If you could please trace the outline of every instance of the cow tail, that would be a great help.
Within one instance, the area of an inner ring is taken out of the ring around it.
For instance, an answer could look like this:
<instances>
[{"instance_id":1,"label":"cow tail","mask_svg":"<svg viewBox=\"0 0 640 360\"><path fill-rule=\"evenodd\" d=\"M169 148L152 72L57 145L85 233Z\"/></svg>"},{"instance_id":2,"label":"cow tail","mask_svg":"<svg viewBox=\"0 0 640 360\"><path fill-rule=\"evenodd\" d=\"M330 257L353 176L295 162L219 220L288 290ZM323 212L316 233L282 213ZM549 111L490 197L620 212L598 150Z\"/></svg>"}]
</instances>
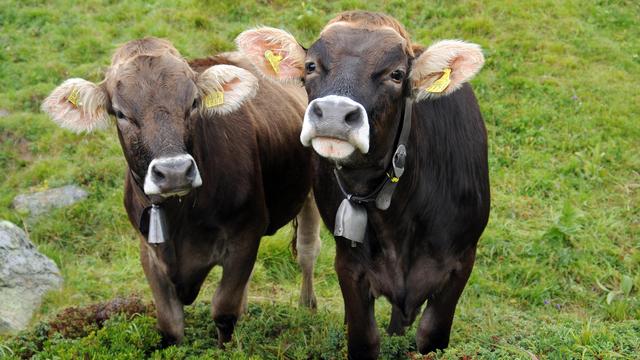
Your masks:
<instances>
[{"instance_id":1,"label":"cow tail","mask_svg":"<svg viewBox=\"0 0 640 360\"><path fill-rule=\"evenodd\" d=\"M298 222L296 217L292 221L292 232L293 232L291 241L290 245L293 256L297 258L297 236Z\"/></svg>"}]
</instances>

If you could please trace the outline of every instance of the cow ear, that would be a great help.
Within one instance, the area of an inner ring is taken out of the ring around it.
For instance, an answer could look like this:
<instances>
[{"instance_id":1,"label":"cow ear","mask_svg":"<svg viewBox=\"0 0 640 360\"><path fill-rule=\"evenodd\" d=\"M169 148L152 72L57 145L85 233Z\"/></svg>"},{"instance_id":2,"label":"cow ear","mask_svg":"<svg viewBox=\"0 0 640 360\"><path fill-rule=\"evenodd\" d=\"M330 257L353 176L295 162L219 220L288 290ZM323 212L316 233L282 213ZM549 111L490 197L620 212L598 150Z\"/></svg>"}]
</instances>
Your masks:
<instances>
[{"instance_id":1,"label":"cow ear","mask_svg":"<svg viewBox=\"0 0 640 360\"><path fill-rule=\"evenodd\" d=\"M109 123L109 115L107 111L108 103L108 97L106 92L103 87L83 79L77 78L73 78L65 81L52 92L44 101L41 108L46 113L61 127L68 129L77 133L84 132L90 132L97 129L105 128Z\"/></svg>"},{"instance_id":2,"label":"cow ear","mask_svg":"<svg viewBox=\"0 0 640 360\"><path fill-rule=\"evenodd\" d=\"M253 74L246 70L232 65L221 64L212 66L207 69L199 75L197 83L201 96L201 110L205 112L209 112L214 114L223 115L230 113L239 109L244 102L251 99L255 96L258 85L258 80Z\"/></svg>"},{"instance_id":3,"label":"cow ear","mask_svg":"<svg viewBox=\"0 0 640 360\"><path fill-rule=\"evenodd\" d=\"M466 82L473 78L482 67L484 63L484 58L481 47L476 44L455 40L443 40L432 45L424 51L420 55L414 62L410 77L417 100L448 95L458 89Z\"/></svg>"},{"instance_id":4,"label":"cow ear","mask_svg":"<svg viewBox=\"0 0 640 360\"><path fill-rule=\"evenodd\" d=\"M304 74L304 64L306 53L303 47L299 45L293 36L289 33L283 30L269 27L261 27L245 31L236 38L236 43L238 48L257 68L264 75L281 81L290 82L299 82Z\"/></svg>"}]
</instances>

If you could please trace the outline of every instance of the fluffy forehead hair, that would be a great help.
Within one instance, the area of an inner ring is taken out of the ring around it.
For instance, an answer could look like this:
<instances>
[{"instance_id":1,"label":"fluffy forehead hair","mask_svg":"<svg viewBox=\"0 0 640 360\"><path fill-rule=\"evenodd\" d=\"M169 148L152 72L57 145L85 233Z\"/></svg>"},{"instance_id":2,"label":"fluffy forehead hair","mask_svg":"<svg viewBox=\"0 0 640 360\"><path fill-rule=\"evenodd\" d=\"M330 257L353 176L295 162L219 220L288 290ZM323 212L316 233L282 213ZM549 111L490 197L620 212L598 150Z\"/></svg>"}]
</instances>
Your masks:
<instances>
[{"instance_id":1,"label":"fluffy forehead hair","mask_svg":"<svg viewBox=\"0 0 640 360\"><path fill-rule=\"evenodd\" d=\"M398 33L398 35L405 40L404 49L409 56L414 57L414 52L409 34L402 25L397 20L390 16L385 14L365 11L359 11L347 11L339 14L328 22L322 32L335 23L347 23L351 26L359 28L369 29L384 28L382 27L390 28Z\"/></svg>"},{"instance_id":2,"label":"fluffy forehead hair","mask_svg":"<svg viewBox=\"0 0 640 360\"><path fill-rule=\"evenodd\" d=\"M159 57L165 55L169 55L174 57L188 66L187 62L182 57L178 51L168 40L152 37L146 37L146 38L129 41L118 48L113 55L111 65L106 73L106 78L109 78L115 75L120 67L126 63L138 57Z\"/></svg>"},{"instance_id":3,"label":"fluffy forehead hair","mask_svg":"<svg viewBox=\"0 0 640 360\"><path fill-rule=\"evenodd\" d=\"M136 56L142 55L155 56L168 52L177 57L181 56L172 44L168 40L152 37L146 37L146 38L130 41L122 45L117 49L112 58L112 66L120 63Z\"/></svg>"}]
</instances>

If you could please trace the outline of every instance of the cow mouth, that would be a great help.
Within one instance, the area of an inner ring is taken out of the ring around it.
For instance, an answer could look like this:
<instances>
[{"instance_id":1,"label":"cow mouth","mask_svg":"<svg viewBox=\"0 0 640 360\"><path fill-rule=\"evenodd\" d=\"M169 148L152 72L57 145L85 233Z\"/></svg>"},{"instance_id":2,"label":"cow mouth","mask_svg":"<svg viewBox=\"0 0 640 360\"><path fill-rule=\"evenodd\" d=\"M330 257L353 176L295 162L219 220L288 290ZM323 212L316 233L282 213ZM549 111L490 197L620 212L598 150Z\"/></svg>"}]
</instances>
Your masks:
<instances>
[{"instance_id":1,"label":"cow mouth","mask_svg":"<svg viewBox=\"0 0 640 360\"><path fill-rule=\"evenodd\" d=\"M316 137L311 139L311 144L316 153L321 156L329 159L338 160L344 159L351 155L357 148L349 142L344 140L331 137Z\"/></svg>"},{"instance_id":2,"label":"cow mouth","mask_svg":"<svg viewBox=\"0 0 640 360\"><path fill-rule=\"evenodd\" d=\"M177 197L181 197L185 196L190 193L192 189L190 186L189 188L185 188L175 189L169 192L162 193L156 194L159 196L163 198Z\"/></svg>"}]
</instances>

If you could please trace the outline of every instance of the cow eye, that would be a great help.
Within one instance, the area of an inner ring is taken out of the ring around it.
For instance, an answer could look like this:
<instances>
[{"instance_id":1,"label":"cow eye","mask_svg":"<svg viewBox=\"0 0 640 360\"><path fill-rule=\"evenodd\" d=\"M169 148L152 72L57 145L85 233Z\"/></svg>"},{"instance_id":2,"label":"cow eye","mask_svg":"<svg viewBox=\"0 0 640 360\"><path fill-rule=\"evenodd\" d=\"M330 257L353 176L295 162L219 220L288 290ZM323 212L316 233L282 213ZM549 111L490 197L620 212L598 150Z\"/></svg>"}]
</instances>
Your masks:
<instances>
[{"instance_id":1,"label":"cow eye","mask_svg":"<svg viewBox=\"0 0 640 360\"><path fill-rule=\"evenodd\" d=\"M390 75L391 79L395 82L399 83L404 79L405 73L401 70L394 70Z\"/></svg>"},{"instance_id":2,"label":"cow eye","mask_svg":"<svg viewBox=\"0 0 640 360\"><path fill-rule=\"evenodd\" d=\"M128 118L122 111L116 110L115 111L115 115L118 121L128 123L138 127L139 126L137 122L132 118Z\"/></svg>"},{"instance_id":3,"label":"cow eye","mask_svg":"<svg viewBox=\"0 0 640 360\"><path fill-rule=\"evenodd\" d=\"M195 98L192 104L191 109L193 111L194 111L198 108L199 104L198 98Z\"/></svg>"},{"instance_id":4,"label":"cow eye","mask_svg":"<svg viewBox=\"0 0 640 360\"><path fill-rule=\"evenodd\" d=\"M309 74L313 73L316 69L316 64L312 62L309 62L305 64L305 69L307 74Z\"/></svg>"}]
</instances>

